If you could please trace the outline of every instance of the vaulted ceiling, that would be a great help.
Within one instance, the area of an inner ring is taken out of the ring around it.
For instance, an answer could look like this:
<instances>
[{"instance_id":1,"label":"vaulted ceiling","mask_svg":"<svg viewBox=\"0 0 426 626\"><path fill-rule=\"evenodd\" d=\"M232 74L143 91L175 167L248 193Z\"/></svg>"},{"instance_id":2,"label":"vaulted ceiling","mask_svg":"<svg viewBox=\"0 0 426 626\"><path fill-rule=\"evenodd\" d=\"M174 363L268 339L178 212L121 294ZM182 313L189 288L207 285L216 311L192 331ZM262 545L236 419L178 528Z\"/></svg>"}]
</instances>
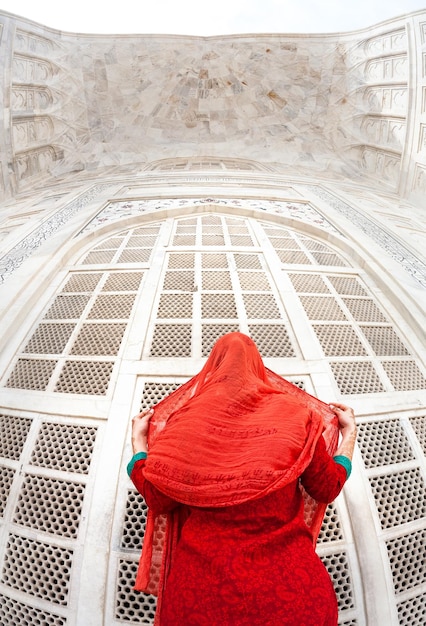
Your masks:
<instances>
[{"instance_id":1,"label":"vaulted ceiling","mask_svg":"<svg viewBox=\"0 0 426 626\"><path fill-rule=\"evenodd\" d=\"M426 188L426 147L419 148L426 121L425 68L415 63L416 50L424 49L426 12L387 22L372 29L349 34L313 36L293 35L256 35L201 38L177 36L103 36L62 33L0 12L3 67L5 133L2 142L2 190L4 198L50 177L105 168L144 166L155 160L188 157L216 157L249 159L286 172L376 184L407 197Z\"/></svg>"}]
</instances>

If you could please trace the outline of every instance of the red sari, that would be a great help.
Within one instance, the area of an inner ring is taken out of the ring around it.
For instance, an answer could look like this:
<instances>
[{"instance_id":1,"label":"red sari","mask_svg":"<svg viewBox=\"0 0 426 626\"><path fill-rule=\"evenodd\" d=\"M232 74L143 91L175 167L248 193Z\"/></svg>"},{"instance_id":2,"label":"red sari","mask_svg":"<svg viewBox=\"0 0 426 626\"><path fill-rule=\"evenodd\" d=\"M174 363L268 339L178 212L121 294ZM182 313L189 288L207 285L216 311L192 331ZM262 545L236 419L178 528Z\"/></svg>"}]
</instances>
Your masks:
<instances>
[{"instance_id":1,"label":"red sari","mask_svg":"<svg viewBox=\"0 0 426 626\"><path fill-rule=\"evenodd\" d=\"M214 623L232 626L278 625L299 626L334 626L337 622L337 603L330 579L314 550L326 505L337 496L346 478L346 470L330 458L337 444L338 431L335 416L329 407L265 368L257 348L250 338L240 333L231 333L218 340L201 372L156 406L150 427L148 460L136 462L130 478L145 498L150 511L135 588L159 595L156 623L162 626L209 626Z\"/></svg>"}]
</instances>

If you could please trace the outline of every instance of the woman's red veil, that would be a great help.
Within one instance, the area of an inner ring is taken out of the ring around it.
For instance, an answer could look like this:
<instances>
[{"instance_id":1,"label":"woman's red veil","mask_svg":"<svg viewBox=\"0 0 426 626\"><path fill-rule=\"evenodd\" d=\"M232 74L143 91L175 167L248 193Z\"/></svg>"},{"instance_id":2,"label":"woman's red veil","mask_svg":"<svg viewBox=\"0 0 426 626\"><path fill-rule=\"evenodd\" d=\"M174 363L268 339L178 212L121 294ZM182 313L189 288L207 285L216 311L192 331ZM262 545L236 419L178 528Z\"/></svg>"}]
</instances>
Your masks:
<instances>
[{"instance_id":1,"label":"woman's red veil","mask_svg":"<svg viewBox=\"0 0 426 626\"><path fill-rule=\"evenodd\" d=\"M135 585L138 590L160 595L188 506L218 507L232 505L262 497L298 478L310 462L319 436L323 437L330 455L334 455L338 440L337 418L329 406L265 367L255 344L249 337L241 333L230 333L218 339L201 371L155 406L148 434L148 457L144 470L145 477L164 493L182 504L166 515L154 516L149 510L141 558ZM305 521L310 529L315 543L322 525L326 505L315 501L301 487L305 506Z\"/></svg>"}]
</instances>

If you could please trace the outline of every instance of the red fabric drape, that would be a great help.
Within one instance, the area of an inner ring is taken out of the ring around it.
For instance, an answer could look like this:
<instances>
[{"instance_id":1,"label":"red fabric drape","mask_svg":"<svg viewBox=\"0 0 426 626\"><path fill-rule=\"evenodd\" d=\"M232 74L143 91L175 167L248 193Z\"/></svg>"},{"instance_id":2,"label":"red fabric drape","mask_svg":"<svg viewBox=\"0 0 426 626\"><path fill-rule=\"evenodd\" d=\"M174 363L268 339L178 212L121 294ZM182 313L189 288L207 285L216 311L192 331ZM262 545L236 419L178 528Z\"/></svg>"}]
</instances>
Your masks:
<instances>
[{"instance_id":1,"label":"red fabric drape","mask_svg":"<svg viewBox=\"0 0 426 626\"><path fill-rule=\"evenodd\" d=\"M222 507L254 500L286 485L298 478L310 462L319 437L324 436L328 453L333 454L337 446L338 436L337 418L328 405L313 397L265 367L255 344L249 337L241 333L230 333L220 338L215 344L205 365L199 373L155 406L148 437L148 457L144 471L145 478L165 494L183 505L203 507ZM141 559L135 588L157 594L173 559L173 551L185 511L182 505L166 516L155 516L149 512ZM317 503L304 492L306 522L310 528L315 542L321 527L326 505Z\"/></svg>"}]
</instances>

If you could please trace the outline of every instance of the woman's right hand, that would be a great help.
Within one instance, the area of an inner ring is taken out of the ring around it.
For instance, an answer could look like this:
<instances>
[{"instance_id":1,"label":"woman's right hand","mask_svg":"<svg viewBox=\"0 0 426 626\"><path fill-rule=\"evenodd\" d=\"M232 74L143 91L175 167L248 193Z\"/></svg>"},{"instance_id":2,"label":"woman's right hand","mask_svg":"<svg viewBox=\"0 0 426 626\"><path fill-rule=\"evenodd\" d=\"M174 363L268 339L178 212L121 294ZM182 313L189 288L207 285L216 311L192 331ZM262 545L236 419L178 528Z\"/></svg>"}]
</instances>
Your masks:
<instances>
[{"instance_id":1,"label":"woman's right hand","mask_svg":"<svg viewBox=\"0 0 426 626\"><path fill-rule=\"evenodd\" d=\"M351 461L357 434L357 429L354 412L352 408L340 403L332 403L330 406L337 416L341 433L341 441L335 455L342 455L348 457Z\"/></svg>"},{"instance_id":2,"label":"woman's right hand","mask_svg":"<svg viewBox=\"0 0 426 626\"><path fill-rule=\"evenodd\" d=\"M147 438L150 418L151 419L154 413L154 409L145 409L132 419L132 442L133 454L140 452L147 452Z\"/></svg>"},{"instance_id":3,"label":"woman's right hand","mask_svg":"<svg viewBox=\"0 0 426 626\"><path fill-rule=\"evenodd\" d=\"M341 403L332 403L328 406L334 411L337 416L339 424L340 430L352 429L356 429L355 417L353 409Z\"/></svg>"}]
</instances>

